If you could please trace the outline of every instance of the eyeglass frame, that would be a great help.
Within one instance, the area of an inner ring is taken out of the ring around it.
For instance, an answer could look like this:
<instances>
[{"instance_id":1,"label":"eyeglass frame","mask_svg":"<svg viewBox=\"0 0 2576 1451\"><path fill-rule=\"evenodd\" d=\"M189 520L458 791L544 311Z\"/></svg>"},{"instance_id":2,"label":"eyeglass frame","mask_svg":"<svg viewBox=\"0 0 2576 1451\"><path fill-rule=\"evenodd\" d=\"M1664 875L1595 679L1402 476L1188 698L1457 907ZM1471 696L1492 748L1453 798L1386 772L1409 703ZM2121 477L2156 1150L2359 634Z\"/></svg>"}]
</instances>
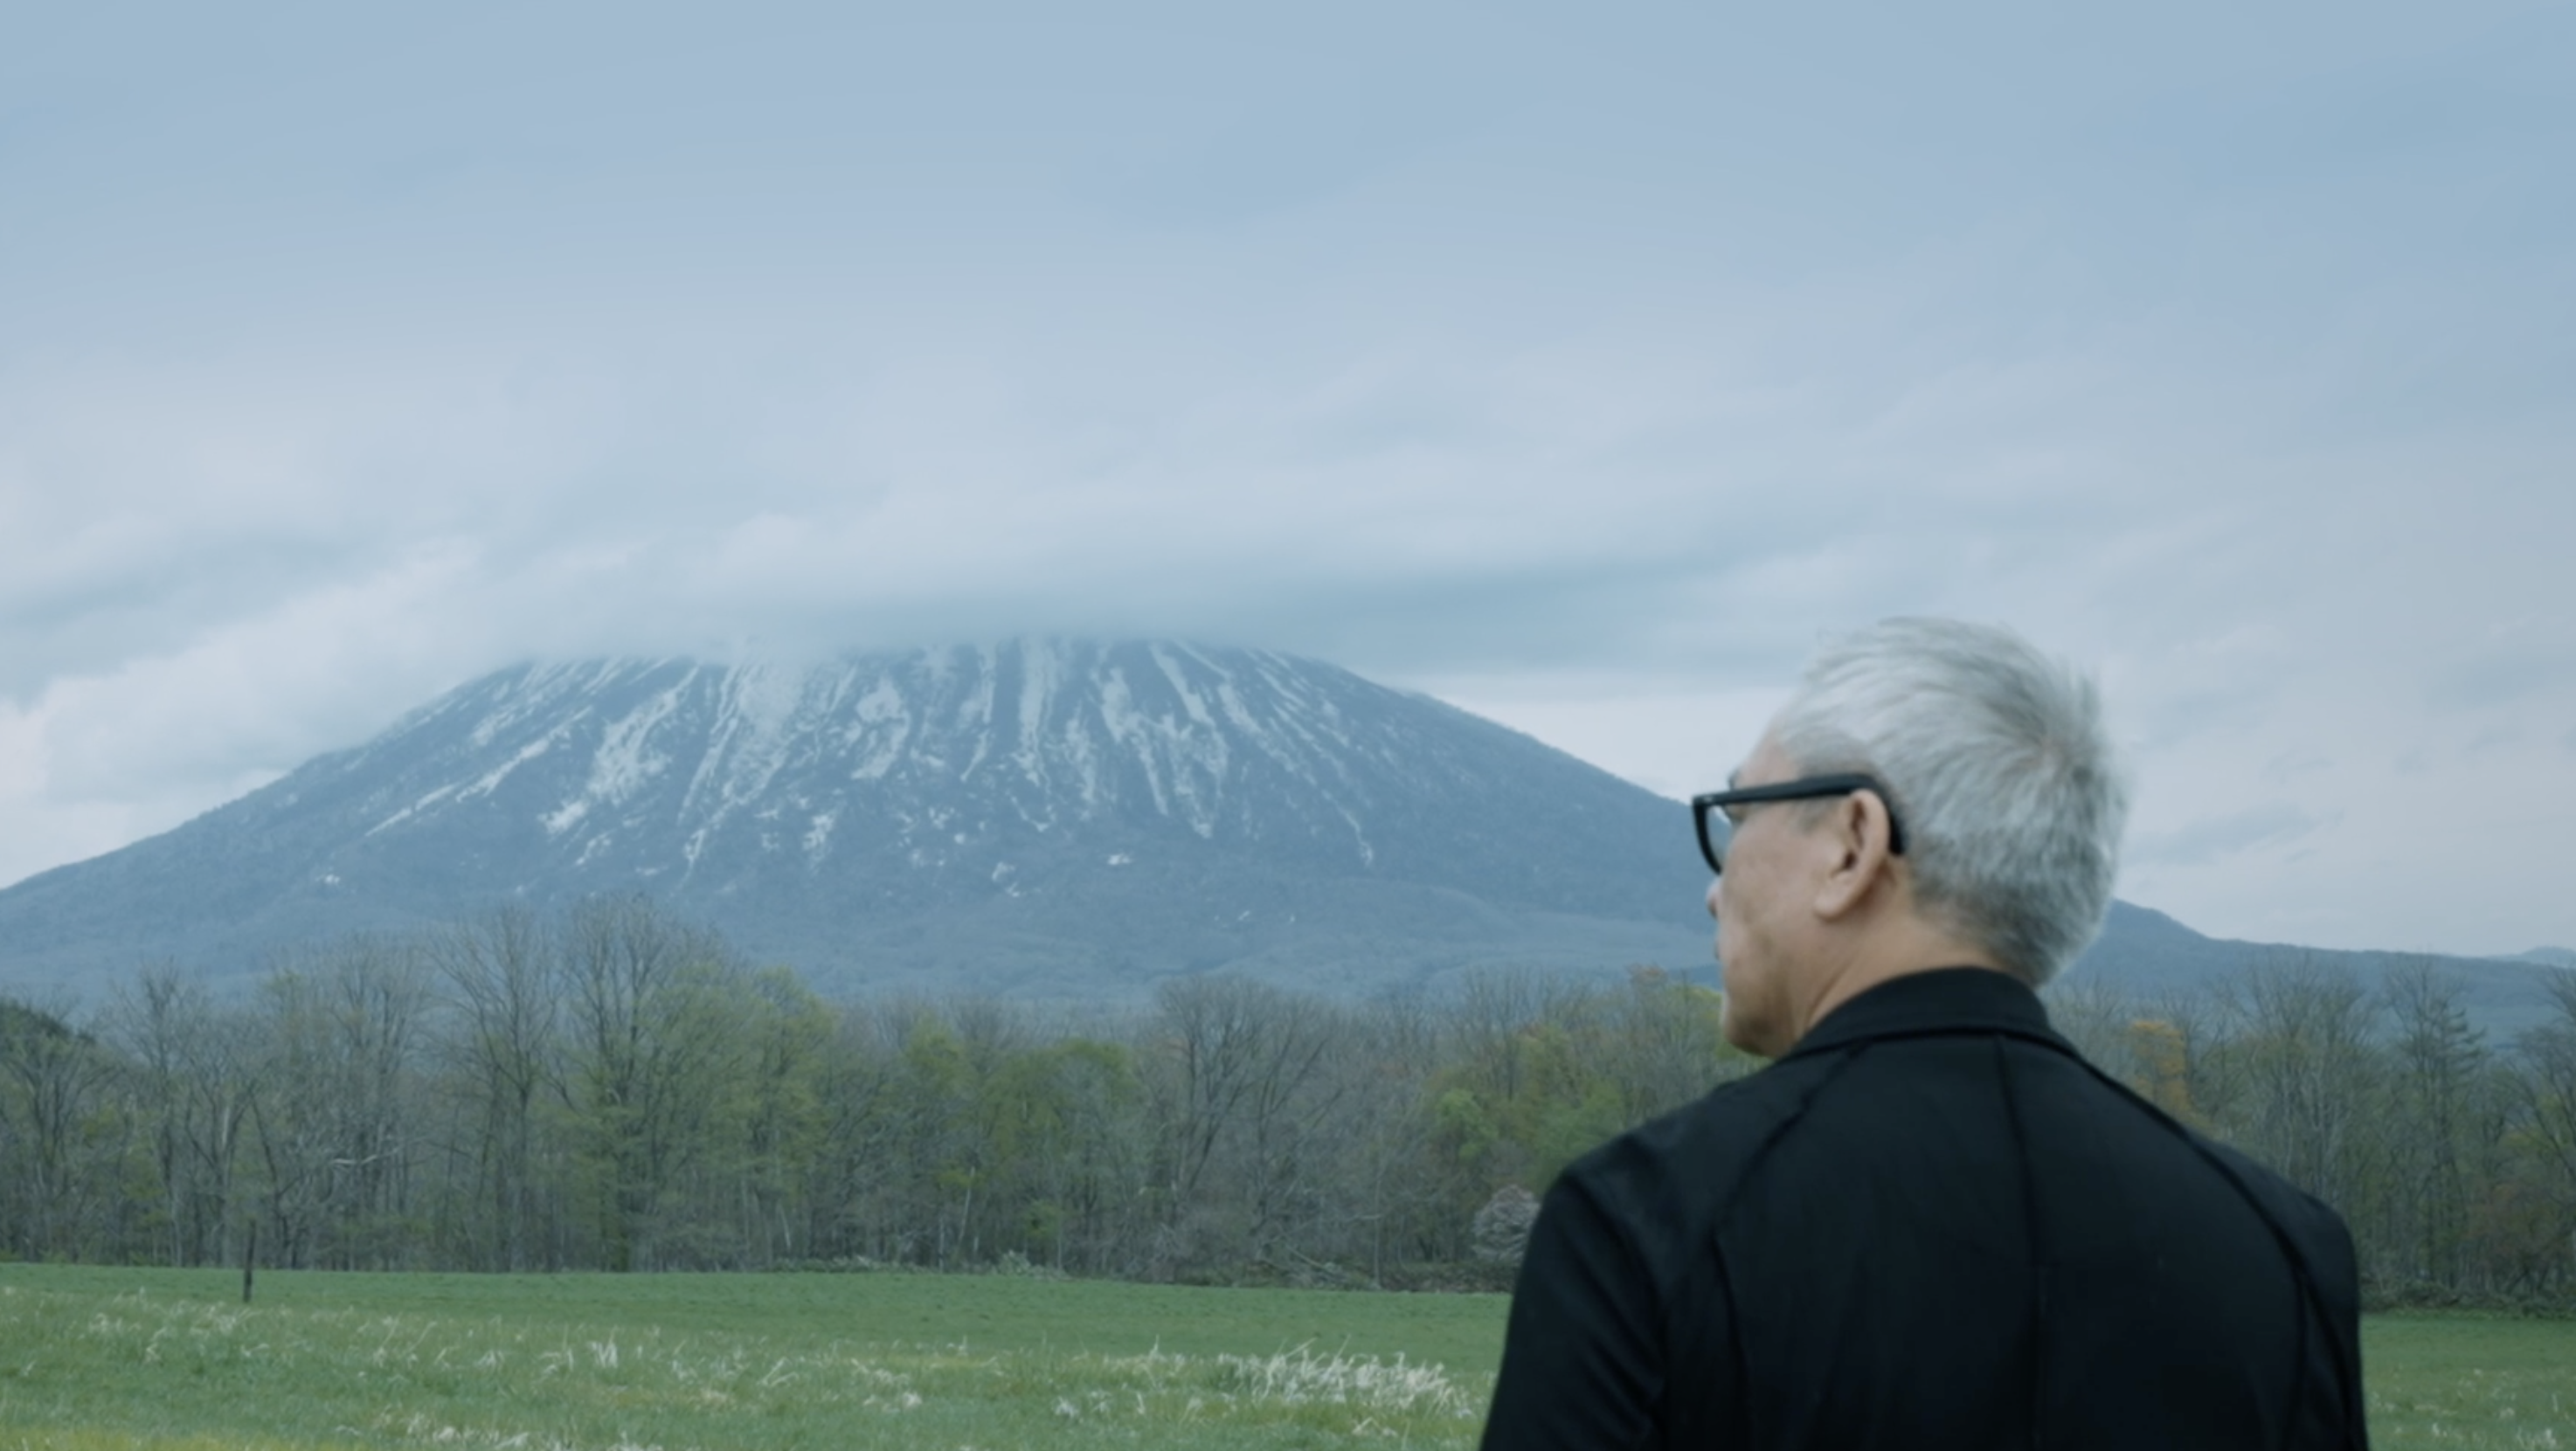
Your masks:
<instances>
[{"instance_id":1,"label":"eyeglass frame","mask_svg":"<svg viewBox=\"0 0 2576 1451\"><path fill-rule=\"evenodd\" d=\"M1879 798L1888 815L1890 854L1903 855L1905 834L1891 794L1877 778L1863 773L1834 773L1763 785L1737 788L1695 796L1690 801L1700 848L1714 875L1723 875L1723 851L1714 843L1708 827L1711 813L1733 806L1818 798L1868 791ZM1729 817L1729 837L1736 823Z\"/></svg>"}]
</instances>

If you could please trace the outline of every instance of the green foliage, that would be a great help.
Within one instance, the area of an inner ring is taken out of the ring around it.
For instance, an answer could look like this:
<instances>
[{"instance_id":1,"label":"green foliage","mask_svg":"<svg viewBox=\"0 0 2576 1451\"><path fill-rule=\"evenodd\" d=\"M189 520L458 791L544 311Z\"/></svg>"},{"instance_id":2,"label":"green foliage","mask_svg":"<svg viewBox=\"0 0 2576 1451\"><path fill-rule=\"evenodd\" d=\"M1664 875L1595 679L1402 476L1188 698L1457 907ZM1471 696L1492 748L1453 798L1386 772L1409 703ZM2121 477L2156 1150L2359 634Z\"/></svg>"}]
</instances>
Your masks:
<instances>
[{"instance_id":1,"label":"green foliage","mask_svg":"<svg viewBox=\"0 0 2576 1451\"><path fill-rule=\"evenodd\" d=\"M1505 992L1483 1006L1481 1027L1431 1079L1432 1117L1440 1153L1487 1193L1503 1182L1542 1192L1564 1164L1634 1123L1683 1106L1718 1082L1751 1071L1757 1064L1722 1042L1720 996L1649 969L1636 969L1622 988L1588 991L1554 988Z\"/></svg>"}]
</instances>

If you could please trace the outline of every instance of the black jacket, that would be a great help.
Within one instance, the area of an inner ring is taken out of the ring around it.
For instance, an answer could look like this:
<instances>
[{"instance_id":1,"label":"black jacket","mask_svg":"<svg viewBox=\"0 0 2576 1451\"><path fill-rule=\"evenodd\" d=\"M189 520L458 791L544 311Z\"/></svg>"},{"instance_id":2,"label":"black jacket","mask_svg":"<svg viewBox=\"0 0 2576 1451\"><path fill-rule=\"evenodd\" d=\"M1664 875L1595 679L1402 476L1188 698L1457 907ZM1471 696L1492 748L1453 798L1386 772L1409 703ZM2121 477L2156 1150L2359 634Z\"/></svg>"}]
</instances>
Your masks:
<instances>
[{"instance_id":1,"label":"black jacket","mask_svg":"<svg viewBox=\"0 0 2576 1451\"><path fill-rule=\"evenodd\" d=\"M1484 1448L2077 1448L2363 1448L2355 1255L2335 1213L2235 1152L2197 1136L2085 1063L2050 1027L2036 995L1999 972L1955 968L1896 979L1841 1005L1776 1064L1603 1146L1568 1168L1547 1196L1518 1283Z\"/></svg>"}]
</instances>

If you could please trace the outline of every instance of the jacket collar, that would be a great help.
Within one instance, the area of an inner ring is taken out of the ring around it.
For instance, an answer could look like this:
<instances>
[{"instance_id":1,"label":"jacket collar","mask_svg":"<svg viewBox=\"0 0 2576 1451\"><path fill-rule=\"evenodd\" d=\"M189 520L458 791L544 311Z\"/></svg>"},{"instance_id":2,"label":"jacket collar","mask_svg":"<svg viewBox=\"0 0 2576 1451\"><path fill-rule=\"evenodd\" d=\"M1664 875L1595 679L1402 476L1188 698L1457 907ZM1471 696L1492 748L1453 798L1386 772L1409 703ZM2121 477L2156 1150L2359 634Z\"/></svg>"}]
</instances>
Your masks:
<instances>
[{"instance_id":1,"label":"jacket collar","mask_svg":"<svg viewBox=\"0 0 2576 1451\"><path fill-rule=\"evenodd\" d=\"M2044 1006L2034 991L2018 979L1987 968L1957 967L1908 973L1867 990L1833 1009L1796 1044L1782 1061L1878 1039L1964 1032L2004 1032L2067 1047L2050 1025Z\"/></svg>"}]
</instances>

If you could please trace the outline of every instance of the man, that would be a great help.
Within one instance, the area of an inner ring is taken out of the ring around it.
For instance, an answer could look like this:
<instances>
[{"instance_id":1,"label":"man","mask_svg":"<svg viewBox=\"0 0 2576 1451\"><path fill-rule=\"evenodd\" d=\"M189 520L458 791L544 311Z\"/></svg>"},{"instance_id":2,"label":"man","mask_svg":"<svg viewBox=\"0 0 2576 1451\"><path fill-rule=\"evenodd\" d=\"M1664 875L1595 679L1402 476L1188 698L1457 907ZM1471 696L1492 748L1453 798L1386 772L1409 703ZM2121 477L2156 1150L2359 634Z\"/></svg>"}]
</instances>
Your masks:
<instances>
[{"instance_id":1,"label":"man","mask_svg":"<svg viewBox=\"0 0 2576 1451\"><path fill-rule=\"evenodd\" d=\"M2036 992L2092 938L2107 907L2126 802L2092 685L2003 630L1900 619L1826 649L1725 791L1695 800L1722 969L1725 1036L1773 1064L1595 1151L1568 1168L1548 1194L1517 1284L1485 1448L2105 1448L2364 1447L2356 1272L2349 1236L2333 1213L2237 1153L2199 1138L2090 1066L2050 1028Z\"/></svg>"}]
</instances>

